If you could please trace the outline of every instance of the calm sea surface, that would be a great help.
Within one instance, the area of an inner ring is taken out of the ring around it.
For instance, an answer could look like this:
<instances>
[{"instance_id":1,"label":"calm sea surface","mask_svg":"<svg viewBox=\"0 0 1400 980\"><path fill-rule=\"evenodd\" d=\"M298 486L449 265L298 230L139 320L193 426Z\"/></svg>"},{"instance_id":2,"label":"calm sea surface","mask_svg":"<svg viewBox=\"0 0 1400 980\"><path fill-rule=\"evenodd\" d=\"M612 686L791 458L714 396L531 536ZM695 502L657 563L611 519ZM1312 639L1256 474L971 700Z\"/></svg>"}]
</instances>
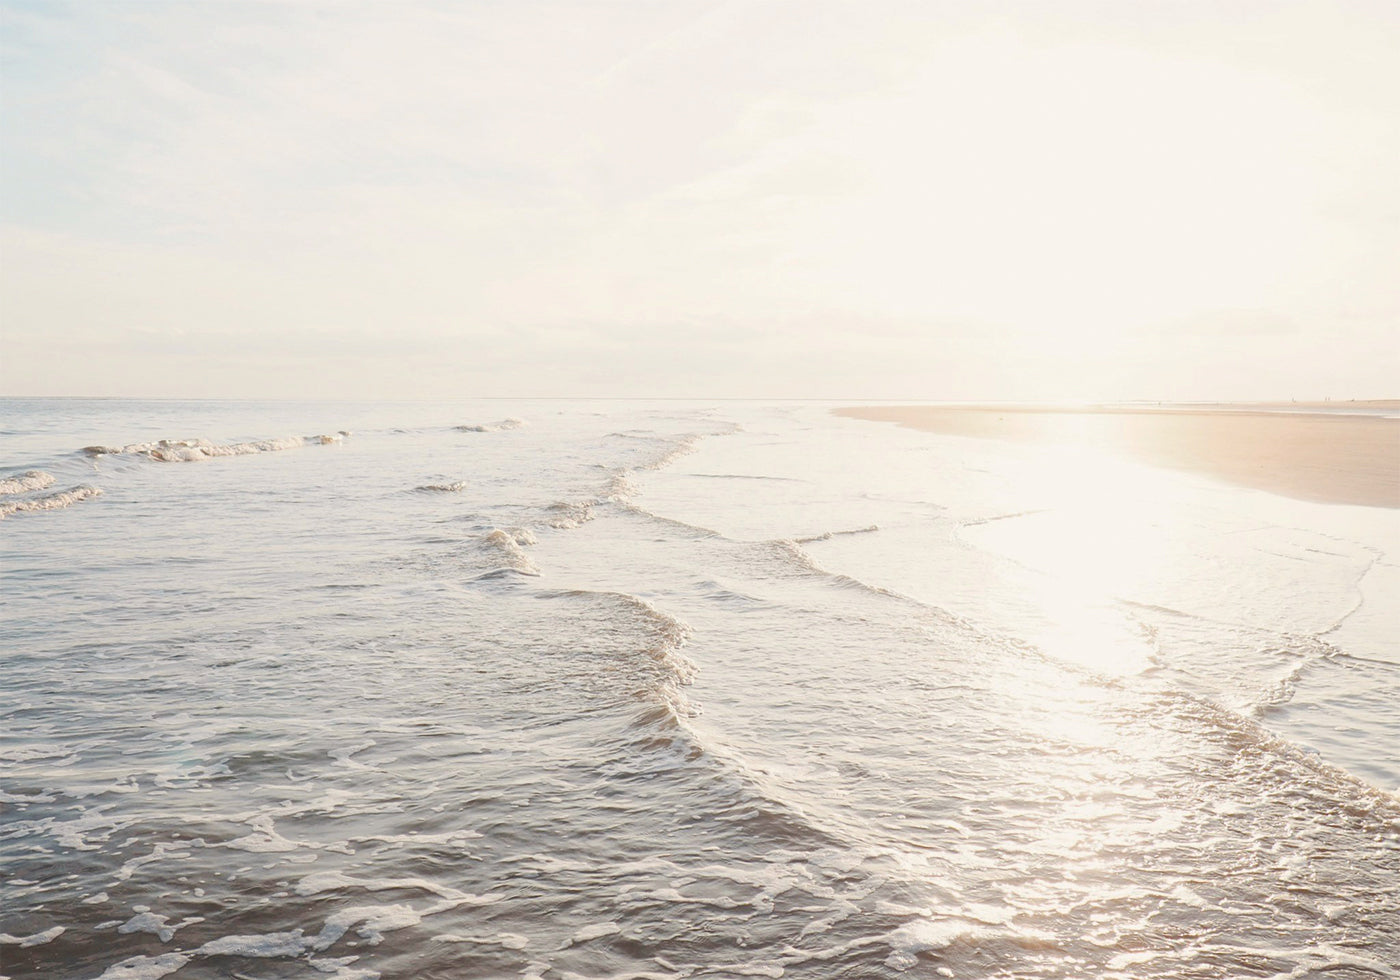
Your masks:
<instances>
[{"instance_id":1,"label":"calm sea surface","mask_svg":"<svg viewBox=\"0 0 1400 980\"><path fill-rule=\"evenodd\" d=\"M367 405L0 400L0 494L4 643L0 682L1 973L12 978L873 978L883 977L1376 978L1400 973L1400 510L1302 503L1106 457L1087 447L988 442L834 418L824 405L599 401Z\"/></svg>"}]
</instances>

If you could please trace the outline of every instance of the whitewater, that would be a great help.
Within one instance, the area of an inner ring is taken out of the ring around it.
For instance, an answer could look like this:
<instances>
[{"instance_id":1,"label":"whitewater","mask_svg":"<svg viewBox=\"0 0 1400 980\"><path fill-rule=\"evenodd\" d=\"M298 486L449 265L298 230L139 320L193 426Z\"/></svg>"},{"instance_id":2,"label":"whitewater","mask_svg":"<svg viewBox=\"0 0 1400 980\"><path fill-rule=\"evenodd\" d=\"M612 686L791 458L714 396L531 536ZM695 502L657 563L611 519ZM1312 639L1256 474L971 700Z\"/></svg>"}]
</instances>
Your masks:
<instances>
[{"instance_id":1,"label":"whitewater","mask_svg":"<svg viewBox=\"0 0 1400 980\"><path fill-rule=\"evenodd\" d=\"M0 690L0 974L12 978L420 978L1327 977L1400 977L1400 510L1300 501L1113 457L1091 447L977 440L836 417L821 403L536 400L395 404L0 399L0 541L4 644Z\"/></svg>"}]
</instances>

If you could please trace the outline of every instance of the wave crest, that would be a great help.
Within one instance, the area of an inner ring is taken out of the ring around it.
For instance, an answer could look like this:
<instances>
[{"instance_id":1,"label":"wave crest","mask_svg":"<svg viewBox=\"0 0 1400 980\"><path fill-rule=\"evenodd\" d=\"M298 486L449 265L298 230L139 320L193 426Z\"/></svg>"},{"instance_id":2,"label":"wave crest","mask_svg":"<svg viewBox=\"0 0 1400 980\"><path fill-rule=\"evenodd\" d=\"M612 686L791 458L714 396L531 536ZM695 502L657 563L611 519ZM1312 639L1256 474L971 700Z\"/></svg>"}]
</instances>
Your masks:
<instances>
[{"instance_id":1,"label":"wave crest","mask_svg":"<svg viewBox=\"0 0 1400 980\"><path fill-rule=\"evenodd\" d=\"M699 706L688 700L681 690L694 682L699 672L699 666L682 652L692 633L688 625L642 598L628 593L585 590L570 590L553 596L585 599L613 610L609 618L620 626L627 624L626 634L640 641L623 662L634 686L632 695L645 706L637 719L641 725L675 729L684 719L702 714Z\"/></svg>"},{"instance_id":2,"label":"wave crest","mask_svg":"<svg viewBox=\"0 0 1400 980\"><path fill-rule=\"evenodd\" d=\"M538 568L524 551L522 546L536 544L536 539L532 531L524 528L515 527L507 529L494 529L482 537L483 543L497 552L506 562L505 567L494 570L493 574L506 570L537 577L540 573Z\"/></svg>"},{"instance_id":3,"label":"wave crest","mask_svg":"<svg viewBox=\"0 0 1400 980\"><path fill-rule=\"evenodd\" d=\"M558 529L574 529L593 519L594 515L594 506L592 502L576 503L562 501L550 504L547 510L552 515L549 522L551 527Z\"/></svg>"},{"instance_id":4,"label":"wave crest","mask_svg":"<svg viewBox=\"0 0 1400 980\"><path fill-rule=\"evenodd\" d=\"M793 539L796 544L804 544L830 540L836 537L870 533L880 531L879 525L871 525L867 527L846 530L830 531L817 535Z\"/></svg>"},{"instance_id":5,"label":"wave crest","mask_svg":"<svg viewBox=\"0 0 1400 980\"><path fill-rule=\"evenodd\" d=\"M12 495L44 489L53 484L56 480L51 474L38 470L32 470L9 477L0 480L0 495Z\"/></svg>"},{"instance_id":6,"label":"wave crest","mask_svg":"<svg viewBox=\"0 0 1400 980\"><path fill-rule=\"evenodd\" d=\"M327 445L340 443L349 433L342 432L301 437L288 437L223 444L204 439L168 440L130 444L122 447L113 447L97 445L84 447L83 452L93 456L112 455L140 455L159 462L191 462L214 458L247 455L288 450L309 445Z\"/></svg>"},{"instance_id":7,"label":"wave crest","mask_svg":"<svg viewBox=\"0 0 1400 980\"><path fill-rule=\"evenodd\" d=\"M523 420L514 417L504 419L494 423L463 424L454 427L456 431L465 432L494 432L511 430L523 427L527 423Z\"/></svg>"},{"instance_id":8,"label":"wave crest","mask_svg":"<svg viewBox=\"0 0 1400 980\"><path fill-rule=\"evenodd\" d=\"M101 495L103 491L97 487L89 485L82 485L63 491L26 499L0 502L0 519L17 513L45 511L65 508L80 501Z\"/></svg>"}]
</instances>

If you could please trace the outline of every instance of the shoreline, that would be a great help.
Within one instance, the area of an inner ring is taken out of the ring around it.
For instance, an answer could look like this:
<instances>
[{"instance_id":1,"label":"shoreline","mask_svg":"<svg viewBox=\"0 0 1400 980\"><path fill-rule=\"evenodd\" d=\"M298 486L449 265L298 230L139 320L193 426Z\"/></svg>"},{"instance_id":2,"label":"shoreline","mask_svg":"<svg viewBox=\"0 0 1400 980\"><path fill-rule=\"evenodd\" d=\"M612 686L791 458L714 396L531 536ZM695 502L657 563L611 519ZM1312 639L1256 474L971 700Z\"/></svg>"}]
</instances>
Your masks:
<instances>
[{"instance_id":1,"label":"shoreline","mask_svg":"<svg viewBox=\"0 0 1400 980\"><path fill-rule=\"evenodd\" d=\"M1400 402L1255 403L1228 405L1036 407L1027 406L867 405L832 409L835 416L896 424L939 434L1018 441L1085 443L1158 466L1204 474L1240 486L1316 502L1400 509L1400 419L1355 411L1319 410L1352 408L1389 409Z\"/></svg>"}]
</instances>

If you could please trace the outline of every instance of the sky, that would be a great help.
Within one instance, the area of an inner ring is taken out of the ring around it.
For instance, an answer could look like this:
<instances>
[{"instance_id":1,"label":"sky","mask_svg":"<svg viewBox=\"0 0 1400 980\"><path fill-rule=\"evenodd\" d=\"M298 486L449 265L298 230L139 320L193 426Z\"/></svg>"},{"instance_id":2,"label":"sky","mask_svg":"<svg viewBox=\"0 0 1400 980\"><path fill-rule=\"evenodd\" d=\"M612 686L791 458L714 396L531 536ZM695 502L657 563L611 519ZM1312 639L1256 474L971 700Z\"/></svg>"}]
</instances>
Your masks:
<instances>
[{"instance_id":1,"label":"sky","mask_svg":"<svg viewBox=\"0 0 1400 980\"><path fill-rule=\"evenodd\" d=\"M1212 0L666 2L505 0L334 2L326 0L0 0L0 394L160 397L433 398L488 396L640 396L1029 401L1371 398L1400 395L1400 3Z\"/></svg>"}]
</instances>

